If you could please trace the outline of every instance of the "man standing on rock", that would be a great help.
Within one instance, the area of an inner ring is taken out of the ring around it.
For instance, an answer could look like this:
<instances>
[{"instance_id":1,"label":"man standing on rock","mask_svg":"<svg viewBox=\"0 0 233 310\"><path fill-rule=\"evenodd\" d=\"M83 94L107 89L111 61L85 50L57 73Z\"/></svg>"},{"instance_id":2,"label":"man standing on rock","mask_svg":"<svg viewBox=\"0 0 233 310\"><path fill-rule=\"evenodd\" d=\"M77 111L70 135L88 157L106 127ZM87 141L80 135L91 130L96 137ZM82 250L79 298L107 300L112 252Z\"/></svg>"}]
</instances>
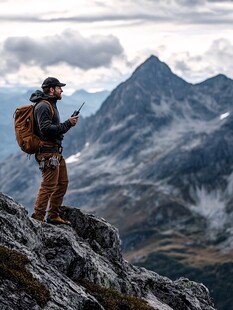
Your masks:
<instances>
[{"instance_id":1,"label":"man standing on rock","mask_svg":"<svg viewBox=\"0 0 233 310\"><path fill-rule=\"evenodd\" d=\"M56 224L71 224L67 221L66 221L60 217L60 210L62 202L68 186L68 180L66 164L62 154L62 145L63 135L73 126L75 126L78 120L78 116L73 116L71 117L63 123L60 122L60 118L57 106L57 101L62 99L62 89L66 84L58 82L60 81L53 77L47 77L42 84L42 91L38 90L33 93L30 98L31 102L35 103L34 115L36 124L36 131L41 141L41 145L38 153L36 153L36 159L42 172L42 181L37 196L32 217L33 218L40 221L44 221L48 204L49 204L47 220L47 223Z\"/></svg>"}]
</instances>

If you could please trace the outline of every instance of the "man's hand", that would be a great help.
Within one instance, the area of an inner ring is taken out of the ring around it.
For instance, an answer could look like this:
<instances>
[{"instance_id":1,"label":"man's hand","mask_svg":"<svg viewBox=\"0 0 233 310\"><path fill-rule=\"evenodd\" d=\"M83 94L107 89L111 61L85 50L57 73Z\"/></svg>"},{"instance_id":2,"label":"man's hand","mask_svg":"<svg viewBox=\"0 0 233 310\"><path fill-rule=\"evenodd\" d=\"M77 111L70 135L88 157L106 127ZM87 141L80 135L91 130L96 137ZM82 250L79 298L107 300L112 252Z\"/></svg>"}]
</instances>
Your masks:
<instances>
[{"instance_id":1,"label":"man's hand","mask_svg":"<svg viewBox=\"0 0 233 310\"><path fill-rule=\"evenodd\" d=\"M77 124L79 117L80 116L73 116L68 119L72 126L75 126Z\"/></svg>"}]
</instances>

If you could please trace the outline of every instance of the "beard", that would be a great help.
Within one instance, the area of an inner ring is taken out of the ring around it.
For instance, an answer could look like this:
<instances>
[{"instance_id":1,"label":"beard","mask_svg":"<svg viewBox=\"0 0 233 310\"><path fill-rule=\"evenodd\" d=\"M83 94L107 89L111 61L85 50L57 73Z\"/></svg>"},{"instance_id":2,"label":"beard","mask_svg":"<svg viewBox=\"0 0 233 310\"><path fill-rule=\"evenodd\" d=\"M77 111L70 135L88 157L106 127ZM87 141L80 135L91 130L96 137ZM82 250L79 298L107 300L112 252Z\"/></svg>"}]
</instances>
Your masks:
<instances>
[{"instance_id":1,"label":"beard","mask_svg":"<svg viewBox=\"0 0 233 310\"><path fill-rule=\"evenodd\" d=\"M58 93L55 93L55 95L57 99L57 100L61 100L62 98L62 94Z\"/></svg>"}]
</instances>

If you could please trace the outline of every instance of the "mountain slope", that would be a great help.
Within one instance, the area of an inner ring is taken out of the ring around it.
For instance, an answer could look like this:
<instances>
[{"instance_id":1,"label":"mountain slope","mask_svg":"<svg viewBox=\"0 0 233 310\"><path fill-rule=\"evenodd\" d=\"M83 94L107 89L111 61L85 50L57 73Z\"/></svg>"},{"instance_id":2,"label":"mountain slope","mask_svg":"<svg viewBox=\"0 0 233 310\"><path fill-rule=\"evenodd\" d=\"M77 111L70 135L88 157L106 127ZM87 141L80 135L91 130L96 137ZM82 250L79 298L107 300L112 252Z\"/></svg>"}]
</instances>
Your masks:
<instances>
[{"instance_id":1,"label":"mountain slope","mask_svg":"<svg viewBox=\"0 0 233 310\"><path fill-rule=\"evenodd\" d=\"M79 124L68 133L65 138L64 148L67 159L70 180L68 193L65 198L65 203L82 208L105 218L119 229L124 255L129 259L138 263L153 265L163 270L164 266L151 264L151 257L165 255L168 261L174 261L185 270L187 263L190 268L192 276L198 278L201 273L205 282L207 269L211 271L218 270L212 289L220 309L232 303L232 297L228 294L231 283L232 271L233 232L232 227L233 214L232 179L232 111L230 99L232 95L233 81L224 76L220 75L196 85L188 83L173 74L166 64L160 62L158 58L152 56L139 67L126 82L119 85L104 102L96 114L80 120ZM39 172L30 160L24 163L24 154L14 156L0 164L0 183L2 190L27 206L31 213L39 180ZM168 263L167 275L175 270L178 278L181 268L174 268ZM226 282L225 292L221 285L221 291L218 283ZM11 184L8 176L14 178ZM197 273L198 268L202 268L201 272Z\"/></svg>"},{"instance_id":2,"label":"mountain slope","mask_svg":"<svg viewBox=\"0 0 233 310\"><path fill-rule=\"evenodd\" d=\"M181 274L202 281L211 287L219 309L228 309L233 299L227 292L231 291L233 236L232 225L233 215L232 176L233 164L232 160L233 140L231 104L233 81L221 75L197 85L191 85L175 76L163 63L159 63L157 58L152 57L134 72L131 78L114 90L98 112L90 120L86 119L80 135L80 143L75 144L79 151L76 162L71 163L69 168L71 182L66 201L74 204L78 200L78 206L86 208L105 218L119 228L122 244L126 257L134 262L151 268L153 260L158 258L158 251L167 257L167 267L165 275L177 277ZM163 265L158 263L153 266L155 271L164 271ZM173 268L172 259L180 264L181 268ZM192 270L192 274L186 270L186 266Z\"/></svg>"}]
</instances>

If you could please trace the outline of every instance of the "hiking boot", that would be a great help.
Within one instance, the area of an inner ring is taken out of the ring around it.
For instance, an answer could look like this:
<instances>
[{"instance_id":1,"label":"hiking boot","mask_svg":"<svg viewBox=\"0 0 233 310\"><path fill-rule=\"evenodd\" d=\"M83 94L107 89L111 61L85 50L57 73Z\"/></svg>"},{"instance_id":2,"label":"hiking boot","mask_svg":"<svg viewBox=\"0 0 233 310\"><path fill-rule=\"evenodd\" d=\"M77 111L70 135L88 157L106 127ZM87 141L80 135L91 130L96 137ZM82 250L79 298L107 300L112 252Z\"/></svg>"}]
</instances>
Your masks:
<instances>
[{"instance_id":1,"label":"hiking boot","mask_svg":"<svg viewBox=\"0 0 233 310\"><path fill-rule=\"evenodd\" d=\"M31 218L35 219L41 222L44 222L44 217L43 216L39 216L34 213L31 215Z\"/></svg>"},{"instance_id":2,"label":"hiking boot","mask_svg":"<svg viewBox=\"0 0 233 310\"><path fill-rule=\"evenodd\" d=\"M71 225L71 224L70 222L65 220L58 216L56 218L52 218L51 220L51 218L47 218L46 222L50 224L58 225L60 224Z\"/></svg>"}]
</instances>

